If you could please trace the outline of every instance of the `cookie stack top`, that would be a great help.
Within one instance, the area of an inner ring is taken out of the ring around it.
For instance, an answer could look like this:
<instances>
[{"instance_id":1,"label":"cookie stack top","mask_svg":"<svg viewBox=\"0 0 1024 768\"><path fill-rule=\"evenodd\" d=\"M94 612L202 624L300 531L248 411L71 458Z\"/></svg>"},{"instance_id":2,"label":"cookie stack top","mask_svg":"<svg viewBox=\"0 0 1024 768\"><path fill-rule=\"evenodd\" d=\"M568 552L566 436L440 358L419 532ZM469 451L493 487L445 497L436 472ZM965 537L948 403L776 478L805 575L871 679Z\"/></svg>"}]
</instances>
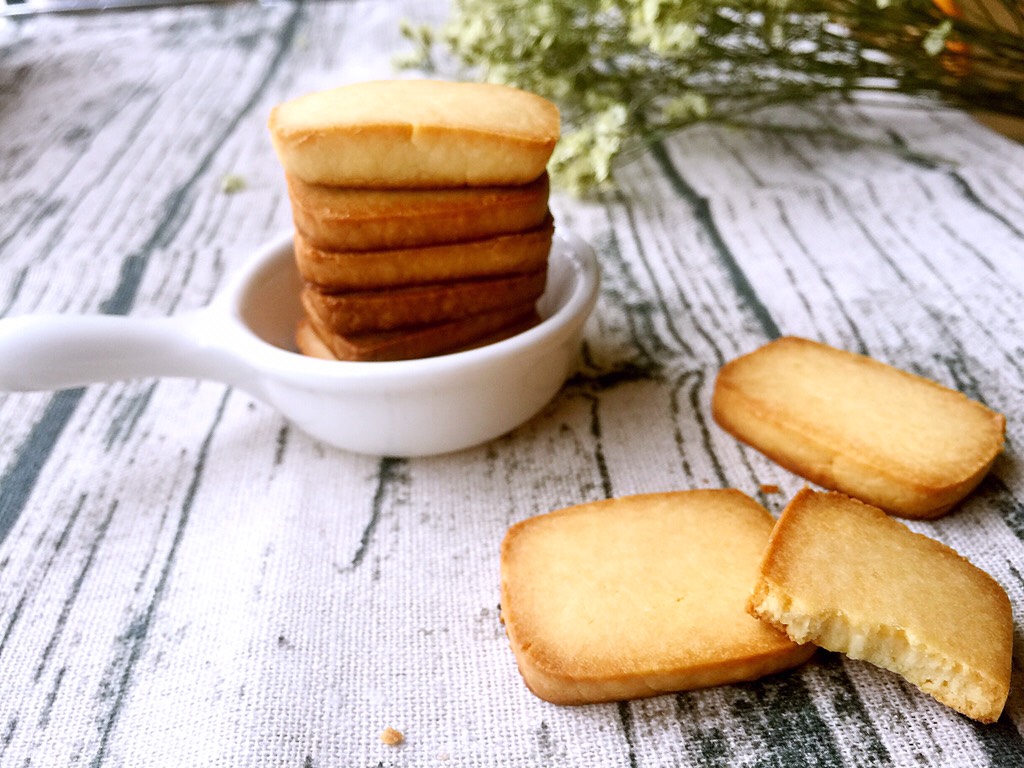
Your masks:
<instances>
[{"instance_id":1,"label":"cookie stack top","mask_svg":"<svg viewBox=\"0 0 1024 768\"><path fill-rule=\"evenodd\" d=\"M542 175L560 132L559 112L552 103L532 93L503 85L422 80L362 82L298 97L273 108L269 122L274 147L287 174L310 183L357 188L445 188L467 186L512 186L528 183Z\"/></svg>"}]
</instances>

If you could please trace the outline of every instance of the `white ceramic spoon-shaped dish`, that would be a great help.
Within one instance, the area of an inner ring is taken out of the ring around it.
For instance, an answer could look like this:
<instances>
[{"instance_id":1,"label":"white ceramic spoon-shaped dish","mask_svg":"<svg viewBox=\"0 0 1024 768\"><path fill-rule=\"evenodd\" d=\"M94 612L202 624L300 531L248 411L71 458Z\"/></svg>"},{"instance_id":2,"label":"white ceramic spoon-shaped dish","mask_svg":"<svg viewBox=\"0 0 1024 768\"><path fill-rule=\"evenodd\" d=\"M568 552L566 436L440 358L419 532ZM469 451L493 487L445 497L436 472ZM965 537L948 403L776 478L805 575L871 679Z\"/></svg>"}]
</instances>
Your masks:
<instances>
[{"instance_id":1,"label":"white ceramic spoon-shaped dish","mask_svg":"<svg viewBox=\"0 0 1024 768\"><path fill-rule=\"evenodd\" d=\"M409 456L446 453L488 441L522 424L552 399L575 367L584 324L596 301L600 275L593 251L577 237L556 237L550 255L547 287L537 306L543 322L511 338L479 348L438 357L392 362L324 361L295 353L293 334L302 311L298 298L301 281L294 264L290 234L263 248L207 308L170 318L48 315L30 315L0 320L0 391L58 390L105 381L150 377L187 377L219 381L246 391L275 408L300 429L325 443L356 452L378 455Z\"/></svg>"}]
</instances>

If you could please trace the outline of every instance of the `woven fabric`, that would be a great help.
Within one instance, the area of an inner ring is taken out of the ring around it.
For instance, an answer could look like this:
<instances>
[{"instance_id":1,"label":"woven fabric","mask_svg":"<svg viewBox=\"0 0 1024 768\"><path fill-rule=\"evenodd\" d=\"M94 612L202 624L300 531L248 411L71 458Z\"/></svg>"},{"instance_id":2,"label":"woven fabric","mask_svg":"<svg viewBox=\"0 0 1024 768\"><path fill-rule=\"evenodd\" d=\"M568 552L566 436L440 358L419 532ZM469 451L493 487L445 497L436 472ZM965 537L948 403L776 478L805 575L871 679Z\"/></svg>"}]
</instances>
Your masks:
<instances>
[{"instance_id":1,"label":"woven fabric","mask_svg":"<svg viewBox=\"0 0 1024 768\"><path fill-rule=\"evenodd\" d=\"M1019 647L1007 711L995 726L975 725L886 671L823 651L798 670L756 682L619 704L561 708L538 700L523 686L499 618L499 545L509 524L582 501L642 492L709 487L739 487L777 514L804 482L728 436L710 418L711 387L722 363L781 334L797 334L870 355L964 391L1007 415L1007 450L978 490L949 517L909 526L949 544L1001 582L1019 616L1024 606L1024 482L1019 454L1024 435L1021 341L1024 336L1024 149L958 113L852 105L776 113L779 124L834 129L866 139L856 144L822 133L697 128L673 137L621 169L619 192L597 200L551 199L558 229L575 232L595 248L602 268L602 295L585 331L579 371L544 411L508 436L452 455L413 459L356 456L313 441L253 396L212 381L144 379L63 391L0 394L0 765L7 766L671 766L1011 766L1024 760ZM101 313L160 318L205 306L256 247L291 227L284 182L265 128L269 109L284 98L343 82L392 76L391 57L403 50L399 19L442 17L444 3L232 4L84 15L30 17L0 28L0 178L0 313ZM242 177L244 188L228 195L220 184L227 175ZM404 735L399 745L380 740L387 727Z\"/></svg>"}]
</instances>

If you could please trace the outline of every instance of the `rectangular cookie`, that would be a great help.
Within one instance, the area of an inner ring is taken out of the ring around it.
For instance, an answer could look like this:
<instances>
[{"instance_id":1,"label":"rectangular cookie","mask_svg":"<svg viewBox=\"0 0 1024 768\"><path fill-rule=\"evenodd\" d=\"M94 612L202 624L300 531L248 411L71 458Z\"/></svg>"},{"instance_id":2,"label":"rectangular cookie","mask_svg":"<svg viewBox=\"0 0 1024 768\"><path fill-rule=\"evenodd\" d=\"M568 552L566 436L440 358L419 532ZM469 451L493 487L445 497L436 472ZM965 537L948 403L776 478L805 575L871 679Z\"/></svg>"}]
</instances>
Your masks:
<instances>
[{"instance_id":1,"label":"rectangular cookie","mask_svg":"<svg viewBox=\"0 0 1024 768\"><path fill-rule=\"evenodd\" d=\"M268 119L272 142L286 173L309 183L348 187L391 188L433 188L475 186L505 186L527 184L543 174L560 132L559 110L551 102L535 94L505 85L429 80L384 80L352 84L301 96L274 107Z\"/></svg>"},{"instance_id":2,"label":"rectangular cookie","mask_svg":"<svg viewBox=\"0 0 1024 768\"><path fill-rule=\"evenodd\" d=\"M755 679L803 663L815 649L790 642L785 634L752 618L745 607L773 521L771 515L753 500L736 490L696 490L633 496L583 504L523 520L509 529L501 546L501 616L520 672L528 688L541 698L557 704L579 704L630 699Z\"/></svg>"},{"instance_id":3,"label":"rectangular cookie","mask_svg":"<svg viewBox=\"0 0 1024 768\"><path fill-rule=\"evenodd\" d=\"M906 518L933 518L945 513L980 482L1003 447L1005 417L956 391L866 357L800 338L784 337L724 365L717 378L712 401L712 415L722 428L788 469L821 486L840 491Z\"/></svg>"},{"instance_id":4,"label":"rectangular cookie","mask_svg":"<svg viewBox=\"0 0 1024 768\"><path fill-rule=\"evenodd\" d=\"M463 242L373 251L336 251L317 248L298 231L294 235L294 251L297 266L302 277L324 292L337 292L385 289L414 285L508 276L536 272L545 268L550 250L554 228L550 218L541 226L529 231Z\"/></svg>"},{"instance_id":5,"label":"rectangular cookie","mask_svg":"<svg viewBox=\"0 0 1024 768\"><path fill-rule=\"evenodd\" d=\"M899 674L947 706L984 723L997 721L1007 698L1010 684L1013 631L1012 611L1008 595L996 581L945 545L914 532L879 509L834 492L821 494L805 488L790 502L772 532L749 604L752 614L787 633L794 642L809 643L867 661Z\"/></svg>"},{"instance_id":6,"label":"rectangular cookie","mask_svg":"<svg viewBox=\"0 0 1024 768\"><path fill-rule=\"evenodd\" d=\"M403 330L348 335L334 333L322 327L317 327L315 319L304 318L297 328L296 341L299 351L305 355L328 360L338 360L376 362L424 358L461 351L501 341L529 329L541 321L532 304L483 314L455 321Z\"/></svg>"},{"instance_id":7,"label":"rectangular cookie","mask_svg":"<svg viewBox=\"0 0 1024 768\"><path fill-rule=\"evenodd\" d=\"M544 291L547 271L546 266L525 274L492 278L435 283L389 289L326 293L313 284L305 285L300 297L307 316L317 319L322 327L339 334L357 334L392 330L447 322L487 312L519 307L536 301Z\"/></svg>"},{"instance_id":8,"label":"rectangular cookie","mask_svg":"<svg viewBox=\"0 0 1024 768\"><path fill-rule=\"evenodd\" d=\"M546 172L533 182L524 185L495 187L467 187L448 189L359 189L311 184L292 176L286 177L295 227L312 247L328 251L379 251L387 249L402 249L478 240L538 229L548 217L549 182Z\"/></svg>"}]
</instances>

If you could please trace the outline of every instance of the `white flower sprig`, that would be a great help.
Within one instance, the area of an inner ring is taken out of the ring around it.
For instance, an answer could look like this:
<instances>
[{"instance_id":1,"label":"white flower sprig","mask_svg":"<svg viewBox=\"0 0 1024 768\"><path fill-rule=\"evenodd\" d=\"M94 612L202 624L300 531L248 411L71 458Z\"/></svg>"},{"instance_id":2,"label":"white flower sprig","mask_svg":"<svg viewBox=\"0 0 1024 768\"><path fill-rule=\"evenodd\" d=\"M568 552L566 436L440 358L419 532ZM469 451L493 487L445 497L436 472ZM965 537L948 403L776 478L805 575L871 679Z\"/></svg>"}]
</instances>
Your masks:
<instances>
[{"instance_id":1,"label":"white flower sprig","mask_svg":"<svg viewBox=\"0 0 1024 768\"><path fill-rule=\"evenodd\" d=\"M562 110L564 133L550 166L559 185L582 193L609 183L615 159L630 148L643 145L696 122L748 120L766 106L806 101L829 94L843 97L865 92L899 93L939 99L956 106L1024 116L1024 3L1019 0L453 0L451 18L439 28L405 25L402 31L416 48L404 65L436 70L438 46L471 76L528 89L553 100ZM954 2L975 3L967 9Z\"/></svg>"}]
</instances>

